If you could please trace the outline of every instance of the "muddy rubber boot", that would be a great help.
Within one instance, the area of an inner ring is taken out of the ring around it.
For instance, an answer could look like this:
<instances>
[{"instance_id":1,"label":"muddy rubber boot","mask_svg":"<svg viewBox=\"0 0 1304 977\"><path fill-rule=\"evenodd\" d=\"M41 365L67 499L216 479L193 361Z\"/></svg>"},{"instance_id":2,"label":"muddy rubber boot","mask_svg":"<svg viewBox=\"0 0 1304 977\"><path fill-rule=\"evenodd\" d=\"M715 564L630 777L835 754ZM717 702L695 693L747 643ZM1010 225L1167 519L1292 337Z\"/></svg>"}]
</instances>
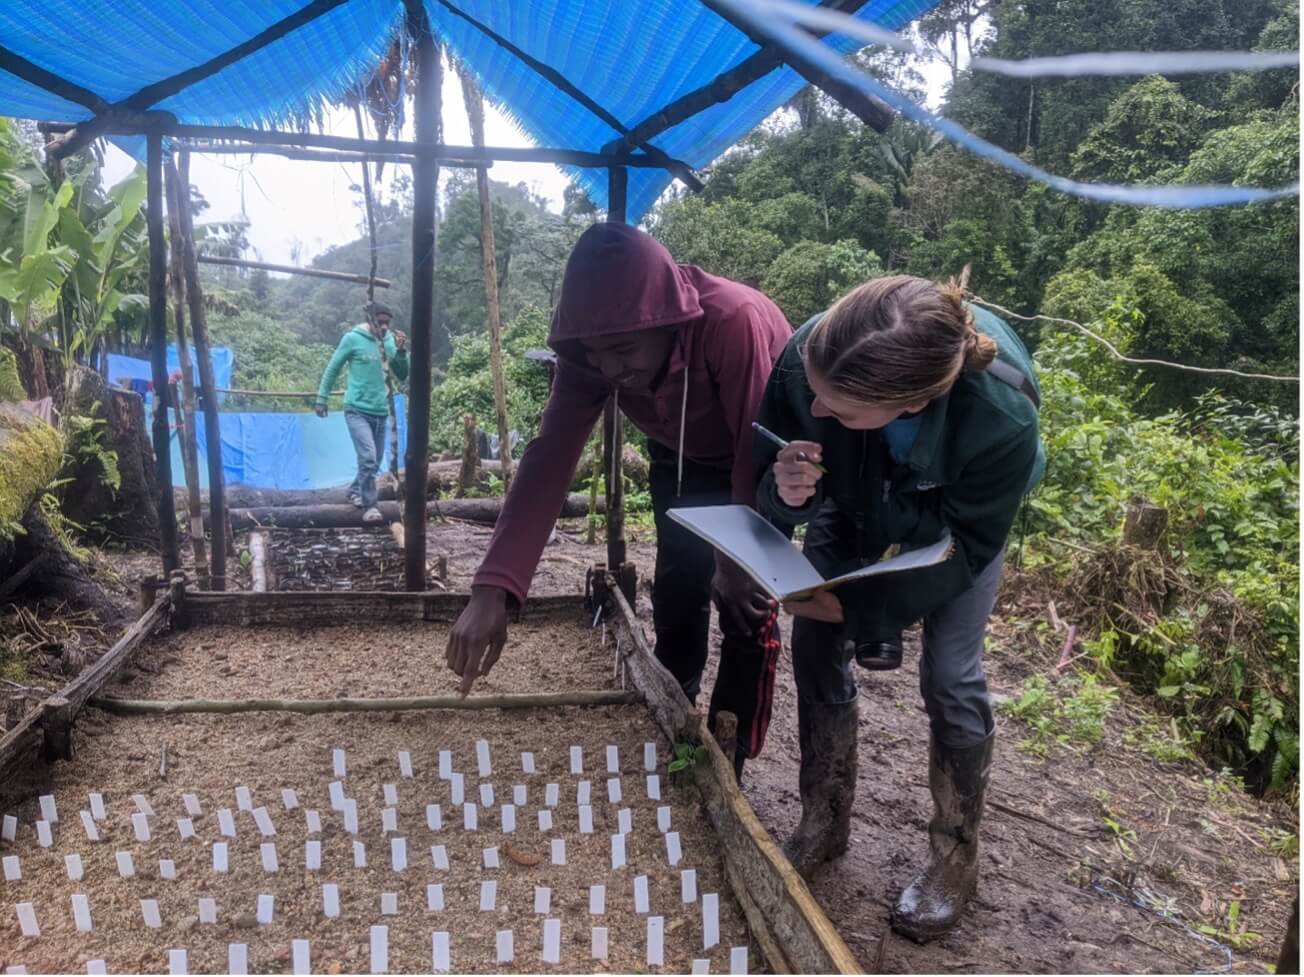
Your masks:
<instances>
[{"instance_id":1,"label":"muddy rubber boot","mask_svg":"<svg viewBox=\"0 0 1304 977\"><path fill-rule=\"evenodd\" d=\"M802 814L799 824L784 846L785 855L803 877L809 879L821 864L844 853L849 844L851 815L857 777L857 700L839 704L809 704L798 699L798 712L801 761L799 780Z\"/></svg>"},{"instance_id":2,"label":"muddy rubber boot","mask_svg":"<svg viewBox=\"0 0 1304 977\"><path fill-rule=\"evenodd\" d=\"M995 736L994 730L985 740L974 746L957 750L944 747L934 739L930 745L929 781L934 805L934 815L929 825L930 864L901 894L892 912L891 925L896 932L922 944L945 933L958 923L968 901L975 891L978 871L979 828L983 811L985 791L989 782Z\"/></svg>"}]
</instances>

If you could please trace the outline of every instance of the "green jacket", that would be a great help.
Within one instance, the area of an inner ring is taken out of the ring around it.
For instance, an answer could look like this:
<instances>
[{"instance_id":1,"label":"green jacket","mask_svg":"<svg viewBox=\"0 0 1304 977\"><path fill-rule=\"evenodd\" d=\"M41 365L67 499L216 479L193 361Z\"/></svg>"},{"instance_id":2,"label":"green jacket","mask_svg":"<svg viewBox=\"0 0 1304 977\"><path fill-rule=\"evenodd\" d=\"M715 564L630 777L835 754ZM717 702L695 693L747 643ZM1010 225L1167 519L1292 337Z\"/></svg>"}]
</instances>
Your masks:
<instances>
[{"instance_id":1,"label":"green jacket","mask_svg":"<svg viewBox=\"0 0 1304 977\"><path fill-rule=\"evenodd\" d=\"M342 367L348 364L349 370L347 387L344 403L345 408L374 416L388 415L387 394L382 364L376 340L367 324L359 324L344 335L323 373L316 399L317 404L325 404ZM398 351L392 332L387 332L384 340L386 357L394 377L399 381L407 379L409 362L406 350Z\"/></svg>"},{"instance_id":2,"label":"green jacket","mask_svg":"<svg viewBox=\"0 0 1304 977\"><path fill-rule=\"evenodd\" d=\"M864 564L877 559L893 544L907 550L935 542L948 526L955 541L955 554L940 564L840 588L845 618L859 640L888 639L964 592L1004 546L1023 497L1037 484L1045 468L1045 453L1039 438L1037 410L1025 394L985 372L964 372L948 394L927 405L907 464L895 464L880 431L851 431L832 419L814 417L810 410L813 399L799 351L817 319L812 319L796 333L772 372L760 411L759 422L787 440L810 440L823 445L822 465L828 470L808 504L798 509L787 506L777 495L772 468L777 448L763 437L754 439L759 510L785 531L806 523L829 501L848 518L858 538L847 543ZM974 306L977 329L998 341L998 356L1035 380L1031 358L1016 334L1000 318Z\"/></svg>"}]
</instances>

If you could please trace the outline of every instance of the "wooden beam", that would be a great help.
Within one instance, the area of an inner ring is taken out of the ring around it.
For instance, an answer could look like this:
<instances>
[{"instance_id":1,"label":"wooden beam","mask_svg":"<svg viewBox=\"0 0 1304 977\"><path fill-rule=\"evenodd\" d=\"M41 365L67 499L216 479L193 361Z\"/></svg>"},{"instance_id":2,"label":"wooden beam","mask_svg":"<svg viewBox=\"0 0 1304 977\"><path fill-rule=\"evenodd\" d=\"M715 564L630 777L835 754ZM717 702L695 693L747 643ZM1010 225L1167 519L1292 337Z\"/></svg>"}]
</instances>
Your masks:
<instances>
[{"instance_id":1,"label":"wooden beam","mask_svg":"<svg viewBox=\"0 0 1304 977\"><path fill-rule=\"evenodd\" d=\"M472 711L496 709L556 708L571 706L611 706L636 704L643 699L638 692L622 690L577 690L567 692L482 695L478 696L430 696L378 698L210 700L202 699L170 701L121 699L105 697L92 699L90 704L105 711L126 715L235 714L254 712L287 712L311 715L357 712L391 712L437 710L465 710Z\"/></svg>"},{"instance_id":2,"label":"wooden beam","mask_svg":"<svg viewBox=\"0 0 1304 977\"><path fill-rule=\"evenodd\" d=\"M618 397L614 394L604 410L603 431L604 466L606 476L606 525L607 565L622 583L628 578L625 571L627 550L624 528L623 444L623 418L618 407ZM628 171L622 167L611 167L608 171L608 205L607 218L610 223L626 223Z\"/></svg>"},{"instance_id":3,"label":"wooden beam","mask_svg":"<svg viewBox=\"0 0 1304 977\"><path fill-rule=\"evenodd\" d=\"M823 91L867 125L881 132L885 130L893 118L893 113L881 102L843 81L828 74L798 53L788 50L757 31L746 20L736 16L717 0L699 0L702 4L743 33L760 47L772 46L781 52L781 58L811 84Z\"/></svg>"},{"instance_id":4,"label":"wooden beam","mask_svg":"<svg viewBox=\"0 0 1304 977\"><path fill-rule=\"evenodd\" d=\"M727 101L748 86L784 64L782 53L772 42L767 42L756 52L731 69L724 72L705 85L678 98L634 125L626 136L612 141L603 147L603 152L619 152L653 138L713 106ZM869 0L824 0L818 6L852 15L866 4ZM894 118L892 111L884 105L881 124L870 124L878 131L883 132ZM812 37L823 38L828 31L811 30Z\"/></svg>"},{"instance_id":5,"label":"wooden beam","mask_svg":"<svg viewBox=\"0 0 1304 977\"><path fill-rule=\"evenodd\" d=\"M95 118L81 124L50 150L56 158L68 155L84 147L104 133L115 117L133 117L194 84L212 76L232 64L264 48L300 27L315 20L349 0L315 0L235 47L201 64L151 84L118 101L97 110Z\"/></svg>"},{"instance_id":6,"label":"wooden beam","mask_svg":"<svg viewBox=\"0 0 1304 977\"><path fill-rule=\"evenodd\" d=\"M183 238L183 261L193 340L198 364L201 396L205 406L203 413L207 446L206 456L209 481L209 505L212 534L210 553L210 583L214 590L226 589L227 527L224 492L225 479L221 446L220 422L207 326L207 313L200 284L192 218L189 202L189 155L183 151L180 158L177 199Z\"/></svg>"},{"instance_id":7,"label":"wooden beam","mask_svg":"<svg viewBox=\"0 0 1304 977\"><path fill-rule=\"evenodd\" d=\"M455 16L465 21L556 87L565 93L622 136L628 135L630 130L620 120L567 79L557 70L533 57L504 37L463 11L448 0L435 1ZM687 163L672 158L657 147L645 141L638 144L651 158L695 191L700 191L704 186Z\"/></svg>"},{"instance_id":8,"label":"wooden beam","mask_svg":"<svg viewBox=\"0 0 1304 977\"><path fill-rule=\"evenodd\" d=\"M364 285L370 284L369 276L321 269L296 267L246 259L212 255L197 255L197 263L211 265L265 270L271 272L307 276ZM376 287L389 288L393 284L389 279L377 278L373 280Z\"/></svg>"},{"instance_id":9,"label":"wooden beam","mask_svg":"<svg viewBox=\"0 0 1304 977\"><path fill-rule=\"evenodd\" d=\"M39 66L6 47L0 46L0 68L63 99L83 106L98 114L109 107L109 103L93 92L75 84Z\"/></svg>"},{"instance_id":10,"label":"wooden beam","mask_svg":"<svg viewBox=\"0 0 1304 977\"><path fill-rule=\"evenodd\" d=\"M167 256L164 228L162 137L154 131L147 136L147 226L149 246L149 321L151 374L154 386L153 442L157 482L157 502L163 571L165 577L179 567L178 543L172 479L169 422L168 414L172 400L166 361L166 350L168 337L166 280Z\"/></svg>"},{"instance_id":11,"label":"wooden beam","mask_svg":"<svg viewBox=\"0 0 1304 977\"><path fill-rule=\"evenodd\" d=\"M405 571L405 587L410 591L426 590L426 488L431 398L434 309L434 275L437 256L436 206L438 163L432 155L418 156L413 168L412 295L410 305L411 351L409 373L408 415L404 486L406 504L403 515ZM414 55L417 61L417 85L414 98L415 134L418 143L436 144L441 138L442 67L440 50L420 0L406 0L406 27L415 42Z\"/></svg>"}]
</instances>

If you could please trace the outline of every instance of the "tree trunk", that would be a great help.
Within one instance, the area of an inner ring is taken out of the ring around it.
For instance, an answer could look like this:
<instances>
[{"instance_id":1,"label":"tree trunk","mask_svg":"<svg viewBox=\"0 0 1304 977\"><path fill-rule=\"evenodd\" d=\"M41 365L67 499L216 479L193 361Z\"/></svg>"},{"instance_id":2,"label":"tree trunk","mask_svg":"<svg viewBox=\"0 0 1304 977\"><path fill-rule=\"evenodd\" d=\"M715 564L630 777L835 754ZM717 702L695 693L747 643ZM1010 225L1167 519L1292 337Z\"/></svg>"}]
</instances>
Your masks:
<instances>
[{"instance_id":1,"label":"tree trunk","mask_svg":"<svg viewBox=\"0 0 1304 977\"><path fill-rule=\"evenodd\" d=\"M101 452L114 452L120 481L116 489L105 481L106 471L100 458L92 455L74 459L71 480L58 489L63 515L83 527L88 538L100 541L124 542L130 546L156 549L160 526L156 500L158 486L143 399L137 393L108 386L99 374L82 365L71 366L63 414L64 435L70 450L75 449L72 427L78 417L100 417L106 422L96 437ZM93 435L82 434L77 436L84 442Z\"/></svg>"},{"instance_id":2,"label":"tree trunk","mask_svg":"<svg viewBox=\"0 0 1304 977\"><path fill-rule=\"evenodd\" d=\"M299 529L363 528L362 512L351 504L234 508L228 511L233 531L244 531L262 528ZM504 503L503 497L443 500L437 504L438 512L446 518L493 525L496 521ZM588 513L589 498L581 494L568 495L559 517L564 518L580 518ZM378 506L387 523L396 521L399 507L393 502L381 502ZM427 504L427 515L436 514L436 502ZM599 499L599 512L604 508L603 500ZM373 524L382 529L385 524Z\"/></svg>"},{"instance_id":3,"label":"tree trunk","mask_svg":"<svg viewBox=\"0 0 1304 977\"><path fill-rule=\"evenodd\" d=\"M499 284L495 251L492 204L486 166L476 167L477 184L481 222L481 244L483 273L486 296L487 321L490 343L490 364L499 437L499 459L505 489L510 487L512 461L508 425L506 393L502 359ZM470 71L460 63L458 67L474 147L481 148L485 145L483 97Z\"/></svg>"},{"instance_id":4,"label":"tree trunk","mask_svg":"<svg viewBox=\"0 0 1304 977\"><path fill-rule=\"evenodd\" d=\"M1152 504L1140 497L1134 497L1128 502L1123 533L1124 542L1142 549L1151 550L1159 549L1168 526L1169 513L1165 508Z\"/></svg>"},{"instance_id":5,"label":"tree trunk","mask_svg":"<svg viewBox=\"0 0 1304 977\"><path fill-rule=\"evenodd\" d=\"M464 417L464 443L456 494L457 499L465 497L476 481L480 460L480 454L478 448L478 435L475 416L467 413Z\"/></svg>"}]
</instances>

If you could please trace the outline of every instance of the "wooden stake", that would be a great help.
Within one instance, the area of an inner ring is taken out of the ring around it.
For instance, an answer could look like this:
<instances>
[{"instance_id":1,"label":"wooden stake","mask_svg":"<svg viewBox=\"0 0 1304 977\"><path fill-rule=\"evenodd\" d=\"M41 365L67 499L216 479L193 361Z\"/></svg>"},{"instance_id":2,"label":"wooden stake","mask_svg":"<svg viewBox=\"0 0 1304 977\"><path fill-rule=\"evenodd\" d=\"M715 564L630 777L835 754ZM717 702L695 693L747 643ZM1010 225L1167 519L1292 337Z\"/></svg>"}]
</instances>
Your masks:
<instances>
[{"instance_id":1,"label":"wooden stake","mask_svg":"<svg viewBox=\"0 0 1304 977\"><path fill-rule=\"evenodd\" d=\"M432 335L434 319L434 278L437 242L436 227L438 164L432 156L420 156L413 164L413 198L411 340L405 482L407 505L404 515L405 547L405 586L410 591L424 591L426 583L426 490L432 373ZM414 112L416 141L428 143L439 142L441 125L442 69L440 50L421 0L406 0L406 29L414 40L417 75Z\"/></svg>"},{"instance_id":2,"label":"wooden stake","mask_svg":"<svg viewBox=\"0 0 1304 977\"><path fill-rule=\"evenodd\" d=\"M183 246L184 239L178 202L180 192L179 177L173 157L169 156L165 164L165 181L167 193L170 246L170 278L181 381L182 403L180 433L190 521L190 537L199 589L207 590L210 586L207 547L203 527L202 505L198 471L196 423L196 396L185 321L186 310L185 299Z\"/></svg>"},{"instance_id":3,"label":"wooden stake","mask_svg":"<svg viewBox=\"0 0 1304 977\"><path fill-rule=\"evenodd\" d=\"M220 423L203 295L200 287L192 220L189 204L189 154L183 151L180 158L177 202L183 238L183 263L193 336L204 408L203 414L206 437L206 455L209 480L210 523L212 540L210 584L213 590L226 590L226 570L227 540L224 489L224 472L221 446ZM168 494L171 499L171 483L169 479Z\"/></svg>"},{"instance_id":4,"label":"wooden stake","mask_svg":"<svg viewBox=\"0 0 1304 977\"><path fill-rule=\"evenodd\" d=\"M463 416L464 435L461 465L456 492L458 498L465 498L476 484L479 465L478 432L475 415L468 413Z\"/></svg>"},{"instance_id":5,"label":"wooden stake","mask_svg":"<svg viewBox=\"0 0 1304 977\"><path fill-rule=\"evenodd\" d=\"M510 487L512 462L508 426L507 405L501 346L501 316L498 286L492 208L487 167L479 166L476 172L481 221L481 247L490 349L490 362L499 437L499 456L502 467L501 475L505 491ZM464 63L457 62L474 147L483 148L485 144L483 97L474 77Z\"/></svg>"},{"instance_id":6,"label":"wooden stake","mask_svg":"<svg viewBox=\"0 0 1304 977\"><path fill-rule=\"evenodd\" d=\"M156 130L147 135L147 223L149 246L149 317L151 373L154 386L153 444L158 484L157 508L160 530L161 553L164 576L168 575L179 566L176 520L172 480L168 412L171 404L166 365L167 328L166 309L166 279L167 257L164 231L162 138Z\"/></svg>"},{"instance_id":7,"label":"wooden stake","mask_svg":"<svg viewBox=\"0 0 1304 977\"><path fill-rule=\"evenodd\" d=\"M249 712L291 712L310 715L345 712L386 712L447 709L462 710L549 708L568 706L607 706L635 704L642 701L641 695L633 691L609 690L583 690L561 693L509 694L463 697L445 696L383 698L346 698L317 700L277 699L214 700L202 699L169 701L157 700L133 700L104 697L91 698L90 704L105 711L127 715L162 714L233 714Z\"/></svg>"}]
</instances>

